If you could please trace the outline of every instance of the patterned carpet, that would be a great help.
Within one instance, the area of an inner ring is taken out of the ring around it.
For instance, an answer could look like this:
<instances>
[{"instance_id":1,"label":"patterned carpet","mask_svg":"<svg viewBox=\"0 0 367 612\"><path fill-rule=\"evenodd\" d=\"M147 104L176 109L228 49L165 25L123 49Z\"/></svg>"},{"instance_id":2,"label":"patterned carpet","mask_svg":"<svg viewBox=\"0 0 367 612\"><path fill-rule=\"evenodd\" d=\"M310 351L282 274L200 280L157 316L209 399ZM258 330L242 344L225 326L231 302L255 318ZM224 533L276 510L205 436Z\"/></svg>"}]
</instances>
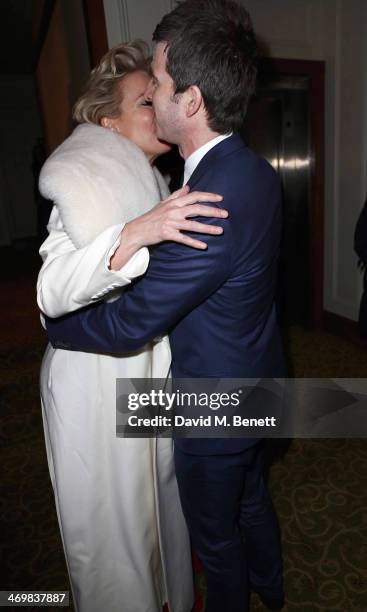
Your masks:
<instances>
[{"instance_id":1,"label":"patterned carpet","mask_svg":"<svg viewBox=\"0 0 367 612\"><path fill-rule=\"evenodd\" d=\"M270 451L275 457L270 473L269 483L282 528L287 602L284 612L367 612L367 440L352 440L312 440L276 441ZM35 278L28 273L6 281L0 299L2 338L0 353L1 397L1 449L0 460L1 478L0 515L1 545L3 558L0 590L23 589L68 589L68 579L60 540L44 448L38 392L38 374L45 343L35 304ZM367 351L325 333L310 333L298 328L291 328L287 345L296 376L323 377L367 377ZM251 610L255 612L264 609L254 597Z\"/></svg>"}]
</instances>

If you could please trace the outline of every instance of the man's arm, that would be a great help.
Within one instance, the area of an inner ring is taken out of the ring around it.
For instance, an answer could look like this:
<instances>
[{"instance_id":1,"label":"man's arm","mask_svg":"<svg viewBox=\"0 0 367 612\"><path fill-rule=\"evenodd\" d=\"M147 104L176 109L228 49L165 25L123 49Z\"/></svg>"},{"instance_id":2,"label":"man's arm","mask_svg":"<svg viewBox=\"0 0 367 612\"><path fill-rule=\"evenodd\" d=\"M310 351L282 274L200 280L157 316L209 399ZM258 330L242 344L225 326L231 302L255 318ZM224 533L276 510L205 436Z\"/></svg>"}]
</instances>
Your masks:
<instances>
[{"instance_id":1,"label":"man's arm","mask_svg":"<svg viewBox=\"0 0 367 612\"><path fill-rule=\"evenodd\" d=\"M209 236L205 239L209 247L204 252L171 242L163 243L152 250L150 264L146 275L121 295L119 299L112 303L97 305L56 320L48 319L46 323L50 341L55 348L101 353L113 353L117 354L137 350L156 337L166 332L181 319L222 285L228 277L231 263L231 247L230 224L226 219L214 222L224 228L223 236ZM205 219L205 223L213 223L213 219Z\"/></svg>"}]
</instances>

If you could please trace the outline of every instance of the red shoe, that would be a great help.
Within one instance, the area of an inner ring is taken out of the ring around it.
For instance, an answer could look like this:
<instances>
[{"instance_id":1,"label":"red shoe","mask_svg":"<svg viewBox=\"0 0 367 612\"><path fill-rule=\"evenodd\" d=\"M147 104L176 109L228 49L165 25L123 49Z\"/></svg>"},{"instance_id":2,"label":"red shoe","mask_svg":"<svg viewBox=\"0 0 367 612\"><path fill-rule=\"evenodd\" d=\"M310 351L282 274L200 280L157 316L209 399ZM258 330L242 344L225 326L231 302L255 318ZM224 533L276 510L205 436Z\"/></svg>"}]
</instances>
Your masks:
<instances>
[{"instance_id":1,"label":"red shoe","mask_svg":"<svg viewBox=\"0 0 367 612\"><path fill-rule=\"evenodd\" d=\"M199 591L195 583L194 586L194 607L192 608L192 612L202 612L203 606L203 602ZM194 575L194 578L201 573L201 564L194 550L192 548L192 559ZM166 603L163 607L163 612L169 612L168 604Z\"/></svg>"}]
</instances>

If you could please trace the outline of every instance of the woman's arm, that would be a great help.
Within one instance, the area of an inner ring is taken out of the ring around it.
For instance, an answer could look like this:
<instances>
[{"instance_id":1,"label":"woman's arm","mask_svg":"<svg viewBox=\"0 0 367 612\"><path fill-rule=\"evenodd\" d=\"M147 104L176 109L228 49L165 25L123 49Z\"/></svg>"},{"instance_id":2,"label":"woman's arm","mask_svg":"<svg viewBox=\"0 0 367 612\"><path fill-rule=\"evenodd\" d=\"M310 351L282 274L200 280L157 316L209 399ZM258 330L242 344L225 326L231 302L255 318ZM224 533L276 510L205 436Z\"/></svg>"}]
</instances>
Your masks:
<instances>
[{"instance_id":1,"label":"woman's arm","mask_svg":"<svg viewBox=\"0 0 367 612\"><path fill-rule=\"evenodd\" d=\"M43 263L37 282L37 301L42 312L51 317L58 317L106 297L110 292L129 284L135 278L144 274L149 262L149 253L146 246L166 240L178 242L199 248L205 248L206 244L180 233L180 230L200 231L206 234L221 234L221 229L185 219L189 215L197 215L224 218L228 213L220 208L190 203L203 201L220 203L222 197L215 194L194 193L188 194L188 188L183 188L145 214L128 224L120 224L108 228L84 248L76 249L64 229L56 206L52 212L48 228L50 233L40 250Z\"/></svg>"},{"instance_id":2,"label":"woman's arm","mask_svg":"<svg viewBox=\"0 0 367 612\"><path fill-rule=\"evenodd\" d=\"M200 202L211 202L220 205L223 198L217 194L201 192L189 192L189 188L184 186L159 203L152 209L146 213L126 224L121 233L121 240L120 244L111 260L111 269L116 270L125 265L131 256L141 247L154 245L164 241L172 241L197 249L206 249L208 244L180 232L185 231L195 232L212 235L218 235L222 233L222 228L216 225L210 226L191 219L189 217L207 217L224 218L228 216L228 212L222 208L200 204Z\"/></svg>"},{"instance_id":3,"label":"woman's arm","mask_svg":"<svg viewBox=\"0 0 367 612\"><path fill-rule=\"evenodd\" d=\"M60 316L78 309L104 297L111 291L128 284L136 277L144 273L149 263L149 254L146 248L140 249L126 264L115 271L109 269L110 259L120 243L120 233L125 224L119 224L108 228L84 248L76 249L74 245L64 230L57 208L54 206L50 219L48 237L41 247L40 252L43 262L37 281L37 300L40 310L45 314L52 317Z\"/></svg>"}]
</instances>

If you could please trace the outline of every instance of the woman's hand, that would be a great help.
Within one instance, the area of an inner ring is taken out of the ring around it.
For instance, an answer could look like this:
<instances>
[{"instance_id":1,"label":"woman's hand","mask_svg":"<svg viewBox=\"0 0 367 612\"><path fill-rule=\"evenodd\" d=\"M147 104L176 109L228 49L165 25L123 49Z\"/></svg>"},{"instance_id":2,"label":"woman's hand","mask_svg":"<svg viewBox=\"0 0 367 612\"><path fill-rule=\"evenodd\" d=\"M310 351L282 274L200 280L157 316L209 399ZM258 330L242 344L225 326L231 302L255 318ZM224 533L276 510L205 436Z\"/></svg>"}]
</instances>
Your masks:
<instances>
[{"instance_id":1,"label":"woman's hand","mask_svg":"<svg viewBox=\"0 0 367 612\"><path fill-rule=\"evenodd\" d=\"M217 194L194 191L190 193L188 187L184 186L159 203L152 209L146 213L126 224L121 233L121 242L110 262L110 269L119 270L141 247L153 245L165 241L174 241L198 249L207 249L206 243L181 233L183 231L197 232L205 234L220 235L223 231L221 227L202 223L189 219L194 216L225 218L229 215L226 210L202 204L199 202L221 202L224 198Z\"/></svg>"}]
</instances>

